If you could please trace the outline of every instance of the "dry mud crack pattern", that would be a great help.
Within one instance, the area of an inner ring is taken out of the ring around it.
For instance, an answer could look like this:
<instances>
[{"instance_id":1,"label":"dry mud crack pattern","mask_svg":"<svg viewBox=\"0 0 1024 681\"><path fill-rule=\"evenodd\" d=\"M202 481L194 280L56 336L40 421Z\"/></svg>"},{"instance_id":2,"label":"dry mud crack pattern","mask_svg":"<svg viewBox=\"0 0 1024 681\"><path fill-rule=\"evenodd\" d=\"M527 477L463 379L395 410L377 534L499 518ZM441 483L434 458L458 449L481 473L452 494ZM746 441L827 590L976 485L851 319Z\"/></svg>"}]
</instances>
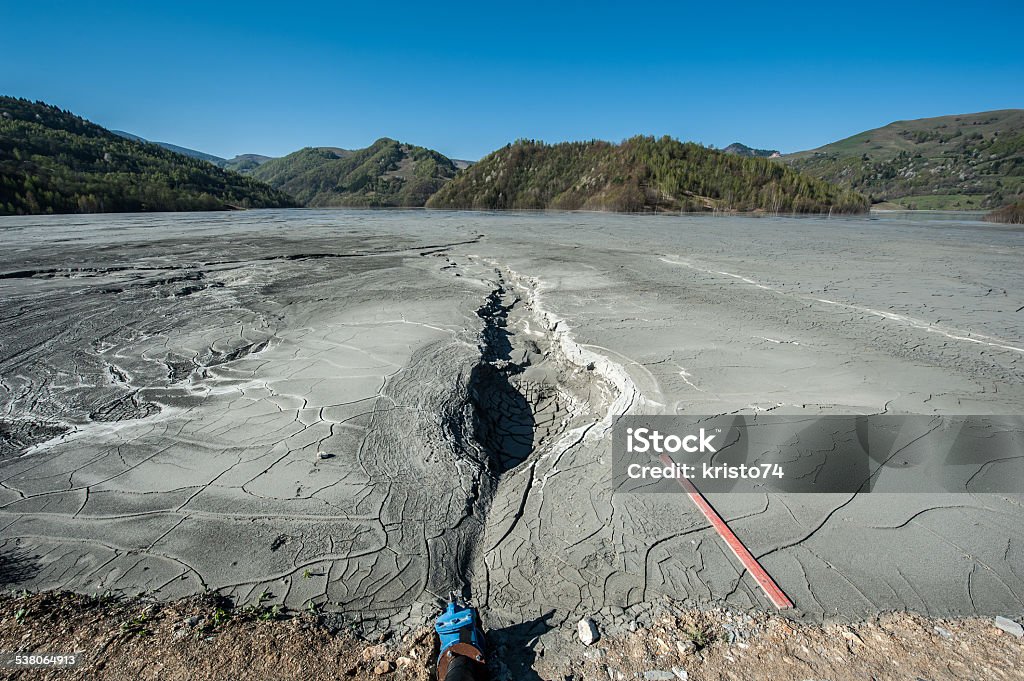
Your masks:
<instances>
[{"instance_id":1,"label":"dry mud crack pattern","mask_svg":"<svg viewBox=\"0 0 1024 681\"><path fill-rule=\"evenodd\" d=\"M496 629L541 620L549 626L594 614L615 626L664 595L697 606L723 602L740 610L770 607L683 495L612 496L610 486L610 418L622 413L1020 413L1022 387L1020 234L968 222L764 219L635 218L615 216L255 211L229 215L12 219L0 225L0 574L6 587L145 594L168 600L213 589L244 603L317 608L369 630L421 623L450 589L473 598ZM960 495L724 495L712 501L808 617L856 618L895 608L943 616L1021 613L1024 594L1020 496ZM868 257L878 229L886 229L888 252Z\"/></svg>"}]
</instances>

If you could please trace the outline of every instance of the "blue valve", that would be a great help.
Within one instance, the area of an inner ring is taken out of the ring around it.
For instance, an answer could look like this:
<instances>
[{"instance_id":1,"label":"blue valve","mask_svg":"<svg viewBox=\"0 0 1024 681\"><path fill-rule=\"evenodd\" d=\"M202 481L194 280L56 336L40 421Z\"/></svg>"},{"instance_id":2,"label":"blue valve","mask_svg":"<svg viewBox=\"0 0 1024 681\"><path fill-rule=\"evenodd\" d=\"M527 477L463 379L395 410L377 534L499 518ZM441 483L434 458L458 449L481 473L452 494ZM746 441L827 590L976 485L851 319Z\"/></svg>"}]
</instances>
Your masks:
<instances>
[{"instance_id":1,"label":"blue valve","mask_svg":"<svg viewBox=\"0 0 1024 681\"><path fill-rule=\"evenodd\" d=\"M445 673L454 658L458 656L464 656L477 663L484 664L485 641L480 622L479 615L476 609L461 603L453 591L446 609L435 621L435 629L440 640L440 652L438 660L438 679L445 680Z\"/></svg>"}]
</instances>

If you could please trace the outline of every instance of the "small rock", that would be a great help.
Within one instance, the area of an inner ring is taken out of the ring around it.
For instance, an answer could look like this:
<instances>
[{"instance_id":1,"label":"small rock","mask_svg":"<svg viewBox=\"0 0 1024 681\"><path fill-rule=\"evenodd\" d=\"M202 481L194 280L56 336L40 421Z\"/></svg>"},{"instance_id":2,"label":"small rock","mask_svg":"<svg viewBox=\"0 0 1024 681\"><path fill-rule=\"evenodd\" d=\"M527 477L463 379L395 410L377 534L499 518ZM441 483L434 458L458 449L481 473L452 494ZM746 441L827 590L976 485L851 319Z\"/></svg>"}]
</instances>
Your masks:
<instances>
[{"instance_id":1,"label":"small rock","mask_svg":"<svg viewBox=\"0 0 1024 681\"><path fill-rule=\"evenodd\" d=\"M200 623L201 619L199 616L192 616L185 619L185 624L190 627L196 626Z\"/></svg>"},{"instance_id":2,"label":"small rock","mask_svg":"<svg viewBox=\"0 0 1024 681\"><path fill-rule=\"evenodd\" d=\"M673 667L672 670L673 674L681 681L688 681L688 672L684 669L680 667Z\"/></svg>"},{"instance_id":3,"label":"small rock","mask_svg":"<svg viewBox=\"0 0 1024 681\"><path fill-rule=\"evenodd\" d=\"M373 669L374 673L378 675L383 675L391 672L393 668L391 663L386 660L382 660L376 664Z\"/></svg>"},{"instance_id":4,"label":"small rock","mask_svg":"<svg viewBox=\"0 0 1024 681\"><path fill-rule=\"evenodd\" d=\"M579 638L582 643L587 646L591 645L598 640L600 636L596 623L591 618L585 618L580 620L577 629Z\"/></svg>"},{"instance_id":5,"label":"small rock","mask_svg":"<svg viewBox=\"0 0 1024 681\"><path fill-rule=\"evenodd\" d=\"M1003 631L1019 638L1024 637L1024 627L1015 621L1001 616L996 616L994 621L996 626Z\"/></svg>"},{"instance_id":6,"label":"small rock","mask_svg":"<svg viewBox=\"0 0 1024 681\"><path fill-rule=\"evenodd\" d=\"M333 457L333 455L327 452L321 451L319 452L318 453L318 458L322 460L328 459Z\"/></svg>"},{"instance_id":7,"label":"small rock","mask_svg":"<svg viewBox=\"0 0 1024 681\"><path fill-rule=\"evenodd\" d=\"M676 648L681 656L686 656L696 651L696 644L691 640L685 640L681 641L676 641Z\"/></svg>"},{"instance_id":8,"label":"small rock","mask_svg":"<svg viewBox=\"0 0 1024 681\"><path fill-rule=\"evenodd\" d=\"M381 645L373 645L365 648L362 652L362 657L364 661L369 661L381 658L385 655L386 651L385 647Z\"/></svg>"},{"instance_id":9,"label":"small rock","mask_svg":"<svg viewBox=\"0 0 1024 681\"><path fill-rule=\"evenodd\" d=\"M673 672L658 670L650 670L643 673L643 678L647 681L671 681L677 677Z\"/></svg>"},{"instance_id":10,"label":"small rock","mask_svg":"<svg viewBox=\"0 0 1024 681\"><path fill-rule=\"evenodd\" d=\"M409 657L401 656L396 659L396 663L397 667L408 667L414 665L414 660Z\"/></svg>"},{"instance_id":11,"label":"small rock","mask_svg":"<svg viewBox=\"0 0 1024 681\"><path fill-rule=\"evenodd\" d=\"M939 635L946 639L952 638L953 634L948 630L944 628L939 626L935 626L934 631Z\"/></svg>"},{"instance_id":12,"label":"small rock","mask_svg":"<svg viewBox=\"0 0 1024 681\"><path fill-rule=\"evenodd\" d=\"M852 631L848 630L843 630L841 633L844 638L852 643L863 645L863 641L857 634Z\"/></svg>"}]
</instances>

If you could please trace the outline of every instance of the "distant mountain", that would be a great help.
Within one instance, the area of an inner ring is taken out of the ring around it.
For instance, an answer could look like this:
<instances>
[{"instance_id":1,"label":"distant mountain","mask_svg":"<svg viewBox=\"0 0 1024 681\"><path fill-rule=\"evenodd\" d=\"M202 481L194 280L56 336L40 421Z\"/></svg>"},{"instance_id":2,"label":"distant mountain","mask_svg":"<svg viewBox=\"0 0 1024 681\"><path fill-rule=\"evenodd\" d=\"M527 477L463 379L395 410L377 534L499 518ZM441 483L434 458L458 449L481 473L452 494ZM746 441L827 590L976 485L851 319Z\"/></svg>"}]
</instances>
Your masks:
<instances>
[{"instance_id":1,"label":"distant mountain","mask_svg":"<svg viewBox=\"0 0 1024 681\"><path fill-rule=\"evenodd\" d=\"M250 173L264 163L272 159L272 157L256 154L243 154L238 155L231 159L222 160L218 163L221 167L244 174Z\"/></svg>"},{"instance_id":2,"label":"distant mountain","mask_svg":"<svg viewBox=\"0 0 1024 681\"><path fill-rule=\"evenodd\" d=\"M206 161L223 166L225 159L210 154L168 143L148 140L128 132L116 130L109 130L113 133L124 138L140 142L149 142L179 154Z\"/></svg>"},{"instance_id":3,"label":"distant mountain","mask_svg":"<svg viewBox=\"0 0 1024 681\"><path fill-rule=\"evenodd\" d=\"M783 156L781 160L796 169L869 195L873 202L888 202L900 207L927 209L966 209L991 208L1024 199L1024 110L1013 109L894 122L815 149Z\"/></svg>"},{"instance_id":4,"label":"distant mountain","mask_svg":"<svg viewBox=\"0 0 1024 681\"><path fill-rule=\"evenodd\" d=\"M281 158L266 161L251 171L251 176L264 181L276 188L289 193L306 206L393 207L423 206L427 199L455 175L458 169L452 160L435 151L403 143L383 137L365 149L349 150L327 147L305 148Z\"/></svg>"},{"instance_id":5,"label":"distant mountain","mask_svg":"<svg viewBox=\"0 0 1024 681\"><path fill-rule=\"evenodd\" d=\"M780 152L776 150L758 149L753 148L739 142L735 142L721 150L725 153L748 157L775 158L781 156Z\"/></svg>"},{"instance_id":6,"label":"distant mountain","mask_svg":"<svg viewBox=\"0 0 1024 681\"><path fill-rule=\"evenodd\" d=\"M635 137L619 144L598 141L565 143L550 145L535 141L518 141L490 154L445 185L427 202L428 207L466 209L575 209L621 211L759 211L808 213L817 212L864 212L868 201L861 195L792 170L776 162L758 158L746 158L667 138Z\"/></svg>"},{"instance_id":7,"label":"distant mountain","mask_svg":"<svg viewBox=\"0 0 1024 681\"><path fill-rule=\"evenodd\" d=\"M295 205L293 199L261 182L220 168L206 161L174 152L162 146L132 139L115 133L58 108L44 103L0 96L0 214L216 210L240 207L283 207Z\"/></svg>"},{"instance_id":8,"label":"distant mountain","mask_svg":"<svg viewBox=\"0 0 1024 681\"><path fill-rule=\"evenodd\" d=\"M130 140L153 143L171 151L212 163L220 167L240 173L247 174L267 161L272 159L272 157L256 154L245 154L237 155L233 158L227 159L203 152L164 142L155 142L127 132L118 130L110 130L115 134Z\"/></svg>"}]
</instances>

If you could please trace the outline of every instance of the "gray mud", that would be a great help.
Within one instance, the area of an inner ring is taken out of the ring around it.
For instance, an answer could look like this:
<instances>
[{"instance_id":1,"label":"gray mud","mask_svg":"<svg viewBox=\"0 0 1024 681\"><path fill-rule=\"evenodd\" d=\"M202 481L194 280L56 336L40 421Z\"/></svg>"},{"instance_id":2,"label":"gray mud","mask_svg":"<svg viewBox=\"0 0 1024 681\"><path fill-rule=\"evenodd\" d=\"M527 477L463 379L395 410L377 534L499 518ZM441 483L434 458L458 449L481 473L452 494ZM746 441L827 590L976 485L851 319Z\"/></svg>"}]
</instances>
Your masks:
<instances>
[{"instance_id":1,"label":"gray mud","mask_svg":"<svg viewBox=\"0 0 1024 681\"><path fill-rule=\"evenodd\" d=\"M1021 231L943 216L880 216L836 219L315 211L252 211L229 214L17 218L0 219L0 575L7 587L180 596L213 589L243 601L319 607L370 628L419 621L452 588L485 607L491 627L554 626L589 613L620 625L666 595L692 605L723 603L738 609L771 607L684 495L611 496L609 424L621 413L922 413L1019 414L1024 404L1024 274ZM710 499L806 616L852 618L899 608L940 616L1019 613L1024 607L1024 516L1020 495L717 495Z\"/></svg>"}]
</instances>

